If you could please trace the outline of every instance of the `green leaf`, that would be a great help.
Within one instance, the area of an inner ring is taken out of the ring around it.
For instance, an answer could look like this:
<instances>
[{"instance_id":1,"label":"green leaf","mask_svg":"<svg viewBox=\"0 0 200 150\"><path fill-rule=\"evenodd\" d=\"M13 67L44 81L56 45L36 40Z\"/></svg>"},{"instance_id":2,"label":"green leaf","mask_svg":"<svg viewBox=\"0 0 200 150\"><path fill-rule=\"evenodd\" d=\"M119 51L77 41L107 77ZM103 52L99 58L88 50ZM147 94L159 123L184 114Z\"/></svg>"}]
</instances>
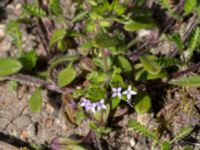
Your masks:
<instances>
[{"instance_id":1,"label":"green leaf","mask_svg":"<svg viewBox=\"0 0 200 150\"><path fill-rule=\"evenodd\" d=\"M126 58L122 56L119 56L117 57L118 61L119 64L122 69L123 72L128 73L126 72L131 72L132 71L132 67L130 63Z\"/></svg>"},{"instance_id":2,"label":"green leaf","mask_svg":"<svg viewBox=\"0 0 200 150\"><path fill-rule=\"evenodd\" d=\"M136 112L142 114L148 112L151 108L151 100L149 96L145 93L140 93L138 94L134 97L134 98L136 102L135 103L135 108Z\"/></svg>"},{"instance_id":3,"label":"green leaf","mask_svg":"<svg viewBox=\"0 0 200 150\"><path fill-rule=\"evenodd\" d=\"M112 109L115 109L119 104L121 100L119 99L121 98L116 97L114 98L112 98Z\"/></svg>"},{"instance_id":4,"label":"green leaf","mask_svg":"<svg viewBox=\"0 0 200 150\"><path fill-rule=\"evenodd\" d=\"M126 7L118 2L120 1L118 0L114 0L111 5L112 10L118 14L116 15L121 15L125 12L127 7Z\"/></svg>"},{"instance_id":5,"label":"green leaf","mask_svg":"<svg viewBox=\"0 0 200 150\"><path fill-rule=\"evenodd\" d=\"M104 33L101 33L97 34L94 38L93 43L95 47L100 48L107 48L114 47L118 44L117 41L106 34Z\"/></svg>"},{"instance_id":6,"label":"green leaf","mask_svg":"<svg viewBox=\"0 0 200 150\"><path fill-rule=\"evenodd\" d=\"M89 49L93 47L93 45L92 41L89 41L85 42L82 46L81 44L81 49Z\"/></svg>"},{"instance_id":7,"label":"green leaf","mask_svg":"<svg viewBox=\"0 0 200 150\"><path fill-rule=\"evenodd\" d=\"M24 69L26 70L30 70L34 68L36 64L37 60L37 55L35 51L31 51L29 52L23 53L20 59L20 60L22 64Z\"/></svg>"},{"instance_id":8,"label":"green leaf","mask_svg":"<svg viewBox=\"0 0 200 150\"><path fill-rule=\"evenodd\" d=\"M176 79L174 79L170 81L170 84L181 86L200 86L200 75L195 75L187 77L183 77Z\"/></svg>"},{"instance_id":9,"label":"green leaf","mask_svg":"<svg viewBox=\"0 0 200 150\"><path fill-rule=\"evenodd\" d=\"M18 82L13 80L11 80L7 82L7 86L9 90L9 91L13 92L16 91L18 84Z\"/></svg>"},{"instance_id":10,"label":"green leaf","mask_svg":"<svg viewBox=\"0 0 200 150\"><path fill-rule=\"evenodd\" d=\"M196 6L197 0L185 0L184 9L185 12L184 13L185 17L186 16L193 12L193 11Z\"/></svg>"},{"instance_id":11,"label":"green leaf","mask_svg":"<svg viewBox=\"0 0 200 150\"><path fill-rule=\"evenodd\" d=\"M128 122L128 126L132 128L133 128L133 130L140 134L141 134L147 137L147 138L151 138L155 140L159 140L158 139L155 133L150 130L146 127L135 120L131 120L131 118Z\"/></svg>"},{"instance_id":12,"label":"green leaf","mask_svg":"<svg viewBox=\"0 0 200 150\"><path fill-rule=\"evenodd\" d=\"M128 31L132 31L131 32L143 29L150 29L155 27L155 23L152 21L145 21L141 22L132 20L132 21L127 23L126 25L125 23L124 29Z\"/></svg>"},{"instance_id":13,"label":"green leaf","mask_svg":"<svg viewBox=\"0 0 200 150\"><path fill-rule=\"evenodd\" d=\"M58 29L54 31L51 38L50 43L50 47L51 47L55 44L60 41L65 37L66 33L65 29Z\"/></svg>"},{"instance_id":14,"label":"green leaf","mask_svg":"<svg viewBox=\"0 0 200 150\"><path fill-rule=\"evenodd\" d=\"M188 48L187 53L188 51L188 56L186 56L190 59L193 54L193 53L199 45L200 43L199 38L200 40L200 27L197 27L197 28L193 30L192 34L191 34L189 39Z\"/></svg>"},{"instance_id":15,"label":"green leaf","mask_svg":"<svg viewBox=\"0 0 200 150\"><path fill-rule=\"evenodd\" d=\"M159 57L156 61L157 64L162 67L165 68L175 65L177 65L181 63L181 61L176 58L170 57L164 56L166 57Z\"/></svg>"},{"instance_id":16,"label":"green leaf","mask_svg":"<svg viewBox=\"0 0 200 150\"><path fill-rule=\"evenodd\" d=\"M140 56L140 58L139 58L141 62L142 63L145 70L152 74L156 74L160 73L161 69L161 67L156 63L154 57L153 60L151 56Z\"/></svg>"},{"instance_id":17,"label":"green leaf","mask_svg":"<svg viewBox=\"0 0 200 150\"><path fill-rule=\"evenodd\" d=\"M87 150L85 148L79 145L68 145L66 148L66 150Z\"/></svg>"},{"instance_id":18,"label":"green leaf","mask_svg":"<svg viewBox=\"0 0 200 150\"><path fill-rule=\"evenodd\" d=\"M166 77L168 75L166 71L161 71L161 72L157 74L153 74L149 73L143 69L138 71L137 71L135 75L135 80L140 81L146 80L150 80Z\"/></svg>"},{"instance_id":19,"label":"green leaf","mask_svg":"<svg viewBox=\"0 0 200 150\"><path fill-rule=\"evenodd\" d=\"M39 17L43 17L46 16L46 12L40 7L37 6L33 4L29 4L27 3L23 5L24 10L28 13L33 16Z\"/></svg>"},{"instance_id":20,"label":"green leaf","mask_svg":"<svg viewBox=\"0 0 200 150\"><path fill-rule=\"evenodd\" d=\"M42 97L41 90L42 89L38 88L32 93L30 100L29 101L29 107L32 112L40 112L42 107Z\"/></svg>"},{"instance_id":21,"label":"green leaf","mask_svg":"<svg viewBox=\"0 0 200 150\"><path fill-rule=\"evenodd\" d=\"M69 138L58 137L54 138L51 142L50 147L51 145L51 149L62 150L87 150L79 145L81 142L80 140L71 139Z\"/></svg>"},{"instance_id":22,"label":"green leaf","mask_svg":"<svg viewBox=\"0 0 200 150\"><path fill-rule=\"evenodd\" d=\"M85 94L85 89L75 89L73 93L73 98L76 99L77 99Z\"/></svg>"},{"instance_id":23,"label":"green leaf","mask_svg":"<svg viewBox=\"0 0 200 150\"><path fill-rule=\"evenodd\" d=\"M93 58L92 60L94 64L103 70L105 70L105 66L103 65L105 65L102 58ZM106 67L111 68L112 62L112 58L111 57L107 57L107 64L108 66Z\"/></svg>"},{"instance_id":24,"label":"green leaf","mask_svg":"<svg viewBox=\"0 0 200 150\"><path fill-rule=\"evenodd\" d=\"M95 123L95 122L90 121L89 123L89 127L94 130L96 130L98 128L96 124Z\"/></svg>"},{"instance_id":25,"label":"green leaf","mask_svg":"<svg viewBox=\"0 0 200 150\"><path fill-rule=\"evenodd\" d=\"M87 74L86 79L90 81L92 83L97 84L104 83L107 78L107 75L103 72L94 72Z\"/></svg>"},{"instance_id":26,"label":"green leaf","mask_svg":"<svg viewBox=\"0 0 200 150\"><path fill-rule=\"evenodd\" d=\"M88 88L86 92L86 96L85 94L86 98L87 98L93 102L96 102L102 99L105 99L106 95L106 92L104 88L97 86L92 86L88 87Z\"/></svg>"},{"instance_id":27,"label":"green leaf","mask_svg":"<svg viewBox=\"0 0 200 150\"><path fill-rule=\"evenodd\" d=\"M182 128L179 132L179 133L176 134L174 138L171 142L171 143L175 141L176 140L180 140L187 136L192 132L193 128L191 127L186 127Z\"/></svg>"},{"instance_id":28,"label":"green leaf","mask_svg":"<svg viewBox=\"0 0 200 150\"><path fill-rule=\"evenodd\" d=\"M116 73L117 74L113 73L112 78L110 82L110 84L112 87L116 87L121 86L122 87L126 87L126 85L121 75Z\"/></svg>"},{"instance_id":29,"label":"green leaf","mask_svg":"<svg viewBox=\"0 0 200 150\"><path fill-rule=\"evenodd\" d=\"M20 62L12 58L0 58L0 77L10 75L16 73L20 70L22 66Z\"/></svg>"},{"instance_id":30,"label":"green leaf","mask_svg":"<svg viewBox=\"0 0 200 150\"><path fill-rule=\"evenodd\" d=\"M171 5L170 0L160 0L160 3L162 7L168 9L171 13L172 9L171 11Z\"/></svg>"},{"instance_id":31,"label":"green leaf","mask_svg":"<svg viewBox=\"0 0 200 150\"><path fill-rule=\"evenodd\" d=\"M21 50L19 51L21 54L22 40L22 32L20 30L19 23L16 21L13 20L9 21L6 28L6 32L8 32L11 36L13 41L12 42L17 45L18 50Z\"/></svg>"},{"instance_id":32,"label":"green leaf","mask_svg":"<svg viewBox=\"0 0 200 150\"><path fill-rule=\"evenodd\" d=\"M75 79L76 75L76 71L71 67L66 67L68 68L64 69L63 70L59 72L58 77L58 85L59 87L63 87L67 85L73 81Z\"/></svg>"},{"instance_id":33,"label":"green leaf","mask_svg":"<svg viewBox=\"0 0 200 150\"><path fill-rule=\"evenodd\" d=\"M81 12L75 16L71 22L72 23L74 23L81 20L86 16L88 15L88 11L83 11L85 12Z\"/></svg>"},{"instance_id":34,"label":"green leaf","mask_svg":"<svg viewBox=\"0 0 200 150\"><path fill-rule=\"evenodd\" d=\"M168 36L169 40L170 40L176 43L177 46L181 52L183 51L184 47L183 41L182 40L180 34L172 34L174 35L170 35Z\"/></svg>"},{"instance_id":35,"label":"green leaf","mask_svg":"<svg viewBox=\"0 0 200 150\"><path fill-rule=\"evenodd\" d=\"M112 25L110 21L104 20L100 20L99 23L100 26L103 27L110 27Z\"/></svg>"},{"instance_id":36,"label":"green leaf","mask_svg":"<svg viewBox=\"0 0 200 150\"><path fill-rule=\"evenodd\" d=\"M89 32L93 32L96 28L96 24L91 20L87 20L86 25L86 31Z\"/></svg>"},{"instance_id":37,"label":"green leaf","mask_svg":"<svg viewBox=\"0 0 200 150\"><path fill-rule=\"evenodd\" d=\"M162 150L170 150L171 145L170 144L168 141L164 141L164 143L163 141L161 146Z\"/></svg>"},{"instance_id":38,"label":"green leaf","mask_svg":"<svg viewBox=\"0 0 200 150\"><path fill-rule=\"evenodd\" d=\"M76 124L80 125L83 119L84 120L86 118L85 114L83 110L78 110L80 111L76 111L76 116L75 114L76 118L75 117L76 120Z\"/></svg>"},{"instance_id":39,"label":"green leaf","mask_svg":"<svg viewBox=\"0 0 200 150\"><path fill-rule=\"evenodd\" d=\"M54 15L59 16L57 15L62 15L62 9L60 4L60 0L50 0L49 4L49 8L53 13Z\"/></svg>"}]
</instances>

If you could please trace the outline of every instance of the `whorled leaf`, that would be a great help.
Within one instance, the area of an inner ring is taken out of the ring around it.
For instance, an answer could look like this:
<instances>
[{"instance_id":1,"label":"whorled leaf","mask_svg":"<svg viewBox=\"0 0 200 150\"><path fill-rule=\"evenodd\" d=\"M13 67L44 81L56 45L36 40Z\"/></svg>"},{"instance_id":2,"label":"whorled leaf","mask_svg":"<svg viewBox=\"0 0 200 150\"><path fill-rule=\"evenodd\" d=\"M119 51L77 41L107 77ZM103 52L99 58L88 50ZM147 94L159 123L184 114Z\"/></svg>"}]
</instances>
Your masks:
<instances>
[{"instance_id":1,"label":"whorled leaf","mask_svg":"<svg viewBox=\"0 0 200 150\"><path fill-rule=\"evenodd\" d=\"M162 141L161 149L164 150L170 150L171 145L170 144L168 141L164 141L163 143Z\"/></svg>"},{"instance_id":2,"label":"whorled leaf","mask_svg":"<svg viewBox=\"0 0 200 150\"><path fill-rule=\"evenodd\" d=\"M158 139L155 133L150 130L146 127L135 120L129 120L128 122L128 126L138 133L143 135L149 138L151 138L155 140L157 140Z\"/></svg>"},{"instance_id":3,"label":"whorled leaf","mask_svg":"<svg viewBox=\"0 0 200 150\"><path fill-rule=\"evenodd\" d=\"M186 52L189 54L187 56L189 60L193 54L193 53L200 44L199 40L200 38L200 27L197 27L197 28L193 30L192 34L191 34L189 39L188 48Z\"/></svg>"},{"instance_id":4,"label":"whorled leaf","mask_svg":"<svg viewBox=\"0 0 200 150\"><path fill-rule=\"evenodd\" d=\"M160 66L164 68L165 68L175 65L181 64L181 61L176 58L171 57L167 56L163 56L165 57L159 57L155 62Z\"/></svg>"},{"instance_id":5,"label":"whorled leaf","mask_svg":"<svg viewBox=\"0 0 200 150\"><path fill-rule=\"evenodd\" d=\"M187 136L192 132L193 128L191 127L185 127L183 128L176 134L174 138L171 142L175 141L176 140L180 140Z\"/></svg>"},{"instance_id":6,"label":"whorled leaf","mask_svg":"<svg viewBox=\"0 0 200 150\"><path fill-rule=\"evenodd\" d=\"M185 0L184 9L184 15L186 16L193 12L194 9L196 5L197 1L198 0Z\"/></svg>"},{"instance_id":7,"label":"whorled leaf","mask_svg":"<svg viewBox=\"0 0 200 150\"><path fill-rule=\"evenodd\" d=\"M49 4L49 8L53 13L53 14L57 16L62 14L62 8L61 7L60 0L50 0Z\"/></svg>"},{"instance_id":8,"label":"whorled leaf","mask_svg":"<svg viewBox=\"0 0 200 150\"><path fill-rule=\"evenodd\" d=\"M23 7L25 11L29 14L33 16L39 17L43 17L46 16L46 12L40 7L36 5L32 4L24 4Z\"/></svg>"}]
</instances>

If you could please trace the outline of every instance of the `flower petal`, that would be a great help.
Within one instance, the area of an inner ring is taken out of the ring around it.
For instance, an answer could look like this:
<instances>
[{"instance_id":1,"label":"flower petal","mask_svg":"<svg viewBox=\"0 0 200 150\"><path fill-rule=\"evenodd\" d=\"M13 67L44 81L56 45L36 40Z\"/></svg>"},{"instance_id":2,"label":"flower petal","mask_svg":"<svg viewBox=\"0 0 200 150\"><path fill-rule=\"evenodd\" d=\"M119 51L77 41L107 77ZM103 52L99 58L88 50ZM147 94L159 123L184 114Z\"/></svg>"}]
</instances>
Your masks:
<instances>
[{"instance_id":1,"label":"flower petal","mask_svg":"<svg viewBox=\"0 0 200 150\"><path fill-rule=\"evenodd\" d=\"M117 88L112 88L113 93L114 92L117 92Z\"/></svg>"},{"instance_id":2,"label":"flower petal","mask_svg":"<svg viewBox=\"0 0 200 150\"><path fill-rule=\"evenodd\" d=\"M117 92L121 92L122 88L120 87L118 87L117 90Z\"/></svg>"},{"instance_id":3,"label":"flower petal","mask_svg":"<svg viewBox=\"0 0 200 150\"><path fill-rule=\"evenodd\" d=\"M113 93L112 96L112 97L116 97L117 95L117 93Z\"/></svg>"},{"instance_id":4,"label":"flower petal","mask_svg":"<svg viewBox=\"0 0 200 150\"><path fill-rule=\"evenodd\" d=\"M124 95L127 95L128 93L127 89L126 91L123 92Z\"/></svg>"},{"instance_id":5,"label":"flower petal","mask_svg":"<svg viewBox=\"0 0 200 150\"><path fill-rule=\"evenodd\" d=\"M138 93L134 91L130 91L131 96L132 95L136 95Z\"/></svg>"},{"instance_id":6,"label":"flower petal","mask_svg":"<svg viewBox=\"0 0 200 150\"><path fill-rule=\"evenodd\" d=\"M127 94L127 99L130 100L131 98L131 94Z\"/></svg>"},{"instance_id":7,"label":"flower petal","mask_svg":"<svg viewBox=\"0 0 200 150\"><path fill-rule=\"evenodd\" d=\"M121 98L122 96L122 94L121 93L117 93L117 96Z\"/></svg>"}]
</instances>

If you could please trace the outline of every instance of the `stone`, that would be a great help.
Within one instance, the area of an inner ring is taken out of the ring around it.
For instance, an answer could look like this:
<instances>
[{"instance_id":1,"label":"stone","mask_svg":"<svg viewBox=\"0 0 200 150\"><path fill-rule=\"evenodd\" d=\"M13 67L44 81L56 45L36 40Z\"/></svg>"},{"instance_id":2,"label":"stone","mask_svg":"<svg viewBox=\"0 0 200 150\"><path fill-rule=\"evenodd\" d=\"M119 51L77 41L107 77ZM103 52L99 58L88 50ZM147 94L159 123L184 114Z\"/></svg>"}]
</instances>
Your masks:
<instances>
[{"instance_id":1,"label":"stone","mask_svg":"<svg viewBox=\"0 0 200 150\"><path fill-rule=\"evenodd\" d=\"M136 144L136 142L132 137L129 141L131 147L134 147Z\"/></svg>"},{"instance_id":2,"label":"stone","mask_svg":"<svg viewBox=\"0 0 200 150\"><path fill-rule=\"evenodd\" d=\"M28 139L28 134L27 130L23 130L20 135L20 139L24 140Z\"/></svg>"},{"instance_id":3,"label":"stone","mask_svg":"<svg viewBox=\"0 0 200 150\"><path fill-rule=\"evenodd\" d=\"M31 138L35 137L37 133L35 132L37 132L36 125L35 123L32 123L28 125L27 129L28 137Z\"/></svg>"},{"instance_id":4,"label":"stone","mask_svg":"<svg viewBox=\"0 0 200 150\"><path fill-rule=\"evenodd\" d=\"M3 129L11 122L9 120L4 118L0 118L0 128Z\"/></svg>"},{"instance_id":5,"label":"stone","mask_svg":"<svg viewBox=\"0 0 200 150\"><path fill-rule=\"evenodd\" d=\"M22 129L29 125L32 121L30 117L26 115L23 115L19 117L14 120L13 123L18 129Z\"/></svg>"}]
</instances>

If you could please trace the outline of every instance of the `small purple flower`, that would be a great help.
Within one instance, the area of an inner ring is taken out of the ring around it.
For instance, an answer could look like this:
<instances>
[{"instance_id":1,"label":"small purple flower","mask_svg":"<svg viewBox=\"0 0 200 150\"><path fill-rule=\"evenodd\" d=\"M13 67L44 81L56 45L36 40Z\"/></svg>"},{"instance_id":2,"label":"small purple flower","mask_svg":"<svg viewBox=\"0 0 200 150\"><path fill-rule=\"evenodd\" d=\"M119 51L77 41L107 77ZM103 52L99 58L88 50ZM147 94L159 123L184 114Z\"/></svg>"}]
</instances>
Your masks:
<instances>
[{"instance_id":1,"label":"small purple flower","mask_svg":"<svg viewBox=\"0 0 200 150\"><path fill-rule=\"evenodd\" d=\"M120 87L116 88L112 88L112 93L113 91L112 97L117 97L121 98L122 96L121 92L122 88Z\"/></svg>"},{"instance_id":2,"label":"small purple flower","mask_svg":"<svg viewBox=\"0 0 200 150\"><path fill-rule=\"evenodd\" d=\"M90 103L89 106L88 104L86 108L85 106L85 110L88 111L92 111L94 114L96 111L96 103Z\"/></svg>"},{"instance_id":3,"label":"small purple flower","mask_svg":"<svg viewBox=\"0 0 200 150\"><path fill-rule=\"evenodd\" d=\"M106 105L103 103L105 103L104 99L101 99L100 101L96 103L97 109L99 111L102 109L106 109Z\"/></svg>"},{"instance_id":4,"label":"small purple flower","mask_svg":"<svg viewBox=\"0 0 200 150\"><path fill-rule=\"evenodd\" d=\"M132 96L132 95L136 95L138 93L134 91L132 91L132 90L130 85L129 85L127 90L122 93L127 96L127 100L130 100Z\"/></svg>"},{"instance_id":5,"label":"small purple flower","mask_svg":"<svg viewBox=\"0 0 200 150\"><path fill-rule=\"evenodd\" d=\"M80 105L81 107L85 107L85 108L89 105L90 105L91 102L85 98L81 98L81 102Z\"/></svg>"},{"instance_id":6,"label":"small purple flower","mask_svg":"<svg viewBox=\"0 0 200 150\"><path fill-rule=\"evenodd\" d=\"M89 99L88 101L86 98L81 98L81 102L80 106L85 108L86 112L87 111L97 112L96 111L95 109L96 105L95 103L91 103Z\"/></svg>"}]
</instances>

